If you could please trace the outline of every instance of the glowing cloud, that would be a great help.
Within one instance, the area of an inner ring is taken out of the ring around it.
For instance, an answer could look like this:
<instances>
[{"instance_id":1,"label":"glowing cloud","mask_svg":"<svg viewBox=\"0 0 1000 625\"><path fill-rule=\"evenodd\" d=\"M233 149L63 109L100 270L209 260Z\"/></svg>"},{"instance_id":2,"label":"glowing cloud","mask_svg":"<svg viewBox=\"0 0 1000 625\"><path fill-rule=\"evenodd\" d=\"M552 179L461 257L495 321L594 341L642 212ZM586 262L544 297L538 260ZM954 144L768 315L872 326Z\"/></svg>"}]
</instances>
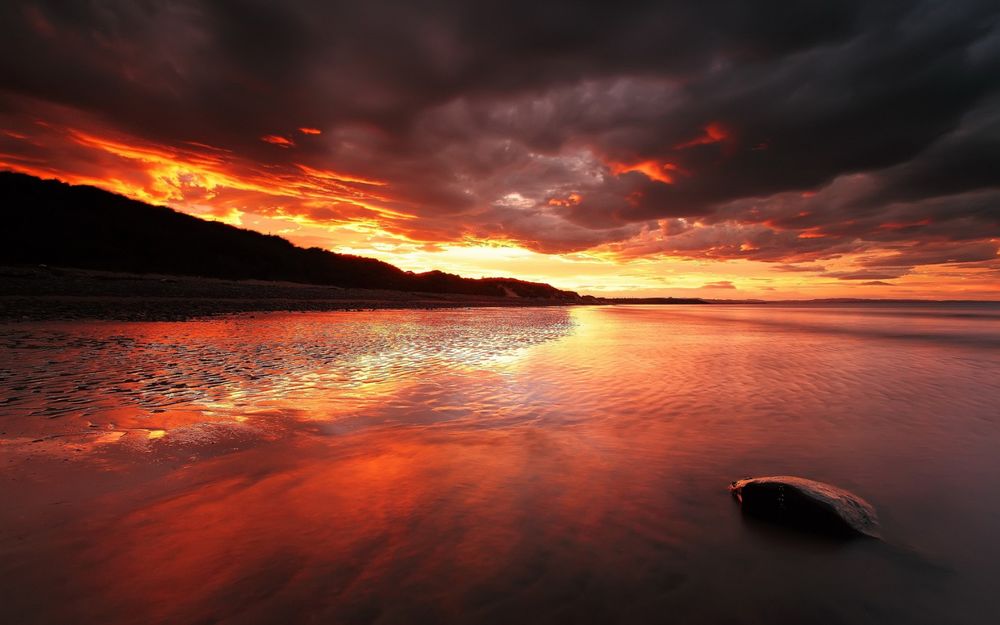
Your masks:
<instances>
[{"instance_id":1,"label":"glowing cloud","mask_svg":"<svg viewBox=\"0 0 1000 625\"><path fill-rule=\"evenodd\" d=\"M719 122L713 122L705 126L703 134L691 140L676 145L674 149L683 149L690 148L695 146L719 143L729 138L729 133Z\"/></svg>"},{"instance_id":2,"label":"glowing cloud","mask_svg":"<svg viewBox=\"0 0 1000 625\"><path fill-rule=\"evenodd\" d=\"M641 173L651 180L667 184L674 184L674 178L672 174L680 169L674 164L667 162L659 162L650 160L630 164L618 163L610 163L609 168L613 174L618 175L629 172L637 172Z\"/></svg>"},{"instance_id":3,"label":"glowing cloud","mask_svg":"<svg viewBox=\"0 0 1000 625\"><path fill-rule=\"evenodd\" d=\"M295 145L293 141L283 136L277 135L265 135L259 138L261 141L275 145L284 148L289 148Z\"/></svg>"}]
</instances>

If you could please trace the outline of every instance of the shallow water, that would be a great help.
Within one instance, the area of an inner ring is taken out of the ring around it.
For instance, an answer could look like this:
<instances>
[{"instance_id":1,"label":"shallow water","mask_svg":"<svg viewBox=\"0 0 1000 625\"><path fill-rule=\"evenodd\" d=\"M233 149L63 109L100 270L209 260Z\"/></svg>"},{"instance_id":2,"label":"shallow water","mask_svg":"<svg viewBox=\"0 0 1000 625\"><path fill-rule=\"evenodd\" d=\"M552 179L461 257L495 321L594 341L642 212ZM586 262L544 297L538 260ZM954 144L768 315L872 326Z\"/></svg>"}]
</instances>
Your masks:
<instances>
[{"instance_id":1,"label":"shallow water","mask_svg":"<svg viewBox=\"0 0 1000 625\"><path fill-rule=\"evenodd\" d=\"M712 306L497 309L258 315L178 323L11 324L0 328L0 622L21 623L996 623L1000 506L995 494L1000 472L1000 307L984 306L737 307ZM831 482L861 495L878 509L885 541L834 542L745 519L725 489L733 478L788 473Z\"/></svg>"}]
</instances>

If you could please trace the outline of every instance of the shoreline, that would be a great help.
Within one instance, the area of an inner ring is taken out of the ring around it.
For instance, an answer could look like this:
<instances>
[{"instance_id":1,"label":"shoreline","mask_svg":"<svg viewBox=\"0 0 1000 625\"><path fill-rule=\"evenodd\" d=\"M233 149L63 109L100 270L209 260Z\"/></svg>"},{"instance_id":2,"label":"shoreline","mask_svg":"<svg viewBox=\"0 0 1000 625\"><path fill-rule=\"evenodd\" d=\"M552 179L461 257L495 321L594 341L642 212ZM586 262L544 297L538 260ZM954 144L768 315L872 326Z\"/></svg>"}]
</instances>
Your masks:
<instances>
[{"instance_id":1,"label":"shoreline","mask_svg":"<svg viewBox=\"0 0 1000 625\"><path fill-rule=\"evenodd\" d=\"M821 307L946 305L965 308L1000 306L1000 302L987 300L863 300L847 299L763 301L757 300L705 300L678 298L607 298L580 296L574 299L507 297L352 288L288 282L256 280L239 280L156 274L142 274L69 268L0 265L0 323L27 323L39 321L179 321L242 313L362 311L393 309L430 310L435 309L509 307L660 305L705 305L709 306L742 305L772 307Z\"/></svg>"},{"instance_id":2,"label":"shoreline","mask_svg":"<svg viewBox=\"0 0 1000 625\"><path fill-rule=\"evenodd\" d=\"M47 267L0 267L0 322L102 320L133 321L178 321L222 315L257 312L305 312L486 307L562 306L602 304L597 298L563 299L500 297L439 293L422 293L252 280L230 280L173 275L143 274Z\"/></svg>"}]
</instances>

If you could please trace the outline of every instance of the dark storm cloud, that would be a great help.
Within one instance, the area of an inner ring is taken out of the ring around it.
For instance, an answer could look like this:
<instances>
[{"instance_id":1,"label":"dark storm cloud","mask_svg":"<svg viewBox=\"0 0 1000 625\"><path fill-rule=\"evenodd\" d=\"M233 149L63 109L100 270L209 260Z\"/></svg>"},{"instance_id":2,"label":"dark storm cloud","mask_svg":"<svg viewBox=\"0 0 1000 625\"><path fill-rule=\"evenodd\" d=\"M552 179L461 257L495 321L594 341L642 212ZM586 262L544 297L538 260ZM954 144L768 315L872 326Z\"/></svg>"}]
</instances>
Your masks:
<instances>
[{"instance_id":1,"label":"dark storm cloud","mask_svg":"<svg viewBox=\"0 0 1000 625\"><path fill-rule=\"evenodd\" d=\"M999 244L990 242L980 242L971 244L959 245L947 243L922 243L897 252L885 257L863 261L863 265L871 267L893 267L921 265L967 263L995 260L997 257Z\"/></svg>"},{"instance_id":2,"label":"dark storm cloud","mask_svg":"<svg viewBox=\"0 0 1000 625\"><path fill-rule=\"evenodd\" d=\"M575 2L393 2L111 1L86 3L14 2L0 6L0 112L12 118L33 116L41 103L69 107L129 135L166 144L197 140L270 167L323 166L389 182L386 205L418 217L394 226L417 239L450 241L467 235L512 238L541 251L565 251L630 240L622 254L664 253L799 262L901 243L926 242L935 249L896 252L900 266L933 262L947 245L953 258L989 259L987 239L1000 236L1000 27L997 1L872 2L832 1L585 3ZM703 229L656 229L654 220L699 219ZM300 133L302 126L323 131L317 136Z\"/></svg>"}]
</instances>

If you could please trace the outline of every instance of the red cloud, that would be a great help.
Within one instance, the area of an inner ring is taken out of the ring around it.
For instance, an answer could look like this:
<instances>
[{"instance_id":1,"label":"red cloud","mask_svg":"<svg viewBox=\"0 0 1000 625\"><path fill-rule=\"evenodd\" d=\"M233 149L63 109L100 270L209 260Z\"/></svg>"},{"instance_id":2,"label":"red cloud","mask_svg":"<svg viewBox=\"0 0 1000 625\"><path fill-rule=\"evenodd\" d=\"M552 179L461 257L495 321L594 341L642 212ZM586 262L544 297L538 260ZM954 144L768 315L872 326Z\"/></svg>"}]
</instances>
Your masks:
<instances>
[{"instance_id":1,"label":"red cloud","mask_svg":"<svg viewBox=\"0 0 1000 625\"><path fill-rule=\"evenodd\" d=\"M671 172L678 171L677 165L669 162L659 162L652 160L648 160L630 164L622 163L608 163L613 174L617 175L629 172L640 172L650 179L667 184L673 184L674 178Z\"/></svg>"},{"instance_id":2,"label":"red cloud","mask_svg":"<svg viewBox=\"0 0 1000 625\"><path fill-rule=\"evenodd\" d=\"M259 138L261 141L285 148L293 147L295 145L293 141L285 137L278 135L265 135Z\"/></svg>"},{"instance_id":3,"label":"red cloud","mask_svg":"<svg viewBox=\"0 0 1000 625\"><path fill-rule=\"evenodd\" d=\"M712 144L721 142L729 138L730 134L719 122L710 122L704 129L703 134L691 140L676 145L674 149L684 149L700 145Z\"/></svg>"}]
</instances>

